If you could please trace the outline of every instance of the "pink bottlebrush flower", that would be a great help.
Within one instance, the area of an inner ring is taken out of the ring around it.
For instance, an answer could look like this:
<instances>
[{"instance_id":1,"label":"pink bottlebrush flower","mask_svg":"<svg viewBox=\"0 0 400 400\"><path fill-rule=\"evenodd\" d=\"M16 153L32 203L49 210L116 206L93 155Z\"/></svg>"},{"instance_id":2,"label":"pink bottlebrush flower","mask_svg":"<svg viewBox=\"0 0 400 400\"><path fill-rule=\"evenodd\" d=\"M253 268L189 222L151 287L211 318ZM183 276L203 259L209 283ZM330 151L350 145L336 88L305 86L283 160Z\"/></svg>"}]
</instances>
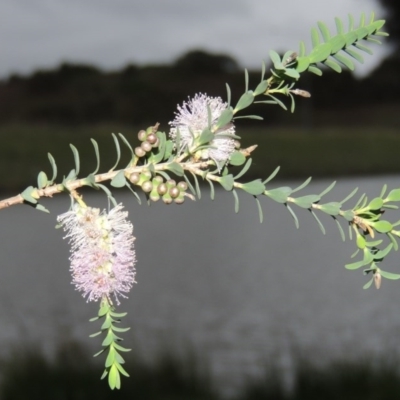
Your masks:
<instances>
[{"instance_id":1,"label":"pink bottlebrush flower","mask_svg":"<svg viewBox=\"0 0 400 400\"><path fill-rule=\"evenodd\" d=\"M119 305L118 296L127 297L123 294L129 292L135 280L135 270L134 266L136 262L134 247L133 225L126 218L128 213L122 211L123 205L118 205L107 213L104 211L100 214L100 209L83 206L75 204L72 210L60 215L57 219L67 233L66 238L70 238L71 248L71 255L70 259L72 276L72 282L88 301L95 301L99 299L108 298L113 295Z\"/></svg>"},{"instance_id":2,"label":"pink bottlebrush flower","mask_svg":"<svg viewBox=\"0 0 400 400\"><path fill-rule=\"evenodd\" d=\"M175 115L175 119L168 123L171 125L170 134L171 139L176 143L179 129L179 138L180 144L178 152L185 151L193 146L195 139L199 137L203 130L208 127L209 121L208 109L210 110L211 116L211 120L214 124L223 112L228 108L228 104L222 101L221 97L210 97L203 94L196 94L194 98L189 100L188 102L184 102L182 106L178 106L178 111ZM213 159L217 164L223 164L228 161L230 156L235 150L235 139L228 137L235 134L235 128L233 124L228 124L227 126L218 130L218 134L210 143L210 148L201 150L201 159ZM224 136L218 137L219 134Z\"/></svg>"}]
</instances>

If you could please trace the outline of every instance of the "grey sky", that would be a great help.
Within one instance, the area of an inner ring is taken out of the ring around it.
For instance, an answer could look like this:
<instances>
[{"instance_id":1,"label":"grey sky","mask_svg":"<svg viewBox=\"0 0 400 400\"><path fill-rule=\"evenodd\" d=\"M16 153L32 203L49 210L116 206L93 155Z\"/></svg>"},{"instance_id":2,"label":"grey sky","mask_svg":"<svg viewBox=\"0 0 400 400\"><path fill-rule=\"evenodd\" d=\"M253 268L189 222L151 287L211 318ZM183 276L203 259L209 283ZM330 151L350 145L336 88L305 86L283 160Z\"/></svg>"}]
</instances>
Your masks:
<instances>
[{"instance_id":1,"label":"grey sky","mask_svg":"<svg viewBox=\"0 0 400 400\"><path fill-rule=\"evenodd\" d=\"M280 50L297 49L299 40L310 42L309 30L320 19L334 29L333 17L337 16L347 21L347 14L351 13L357 18L363 10L369 14L373 9L381 19L383 12L377 0L196 0L2 0L0 4L0 22L1 52L0 77L4 77L13 72L28 73L37 68L51 68L64 61L93 63L105 69L117 69L130 62L142 64L151 63L170 62L188 49L203 48L215 52L224 52L232 55L246 68L258 67L270 49ZM375 57L367 57L364 71L376 65L387 48L375 46Z\"/></svg>"}]
</instances>

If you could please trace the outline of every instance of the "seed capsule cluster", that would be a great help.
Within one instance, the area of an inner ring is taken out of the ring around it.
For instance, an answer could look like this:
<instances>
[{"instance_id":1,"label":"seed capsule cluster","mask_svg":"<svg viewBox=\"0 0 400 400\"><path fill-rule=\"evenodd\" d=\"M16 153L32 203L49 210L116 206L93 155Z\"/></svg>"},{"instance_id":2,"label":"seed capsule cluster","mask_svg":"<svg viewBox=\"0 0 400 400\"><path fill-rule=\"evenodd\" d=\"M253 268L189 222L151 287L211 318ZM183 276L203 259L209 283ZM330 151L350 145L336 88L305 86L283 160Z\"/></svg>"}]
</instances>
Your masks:
<instances>
[{"instance_id":1,"label":"seed capsule cluster","mask_svg":"<svg viewBox=\"0 0 400 400\"><path fill-rule=\"evenodd\" d=\"M173 201L177 204L183 204L188 186L185 181L176 182L175 180L171 179L164 181L163 177L159 175L152 178L152 175L150 171L144 171L140 173L132 173L129 177L130 182L141 187L144 192L148 194L149 199L153 201L157 201L161 199L165 203L170 205Z\"/></svg>"},{"instance_id":2,"label":"seed capsule cluster","mask_svg":"<svg viewBox=\"0 0 400 400\"><path fill-rule=\"evenodd\" d=\"M154 148L158 147L159 143L159 139L154 131L154 127L150 127L145 130L140 130L138 133L138 139L142 142L141 145L135 148L135 153L138 158L143 157Z\"/></svg>"}]
</instances>

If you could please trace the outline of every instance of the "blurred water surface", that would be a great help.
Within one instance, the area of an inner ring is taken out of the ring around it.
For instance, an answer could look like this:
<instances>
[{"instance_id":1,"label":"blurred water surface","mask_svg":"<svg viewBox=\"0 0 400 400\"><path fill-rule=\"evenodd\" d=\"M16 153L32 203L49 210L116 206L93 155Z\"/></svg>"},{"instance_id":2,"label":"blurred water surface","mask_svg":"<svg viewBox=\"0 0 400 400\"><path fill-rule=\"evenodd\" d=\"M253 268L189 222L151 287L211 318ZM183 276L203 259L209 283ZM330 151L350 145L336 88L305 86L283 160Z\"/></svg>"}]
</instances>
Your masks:
<instances>
[{"instance_id":1,"label":"blurred water surface","mask_svg":"<svg viewBox=\"0 0 400 400\"><path fill-rule=\"evenodd\" d=\"M264 223L259 225L256 204L250 195L240 195L240 213L234 214L234 202L230 193L218 191L215 200L211 201L205 186L202 201L188 202L181 206L158 204L139 206L132 195L115 191L116 198L125 204L135 228L137 259L137 282L128 299L122 301L121 310L129 313L124 322L134 328L125 335L125 344L145 359L152 360L161 352L172 351L181 356L192 350L206 362L216 383L228 394L238 388L248 379L262 376L266 366L272 365L281 370L283 378L289 382L298 354L316 363L325 363L342 358L356 359L365 355L397 354L397 336L400 326L398 282L384 280L380 290L361 288L367 280L360 271L352 272L343 269L356 247L348 241L343 244L334 222L328 216L320 215L328 234L322 235L316 223L307 210L296 209L300 222L300 230L295 229L292 218L284 206L263 198ZM87 321L97 313L97 305L86 302L70 283L67 241L62 240L63 232L54 229L56 215L67 210L69 202L68 196L60 196L44 203L52 212L49 216L26 206L15 206L0 212L0 339L3 344L1 351L6 352L10 345L26 340L40 342L48 352L63 337L69 336L85 341L95 350L101 346L98 338L89 340L88 335L96 331L98 326ZM379 178L342 180L327 197L326 201L342 200L357 185L371 197L378 196L383 183L387 183L390 189L399 185L399 179L388 176ZM89 191L84 197L88 205L107 207L106 197ZM305 193L320 193L332 181L323 180L310 184ZM397 254L386 260L386 270L399 272L399 258ZM281 183L294 187L301 182ZM358 197L348 203L351 207Z\"/></svg>"}]
</instances>

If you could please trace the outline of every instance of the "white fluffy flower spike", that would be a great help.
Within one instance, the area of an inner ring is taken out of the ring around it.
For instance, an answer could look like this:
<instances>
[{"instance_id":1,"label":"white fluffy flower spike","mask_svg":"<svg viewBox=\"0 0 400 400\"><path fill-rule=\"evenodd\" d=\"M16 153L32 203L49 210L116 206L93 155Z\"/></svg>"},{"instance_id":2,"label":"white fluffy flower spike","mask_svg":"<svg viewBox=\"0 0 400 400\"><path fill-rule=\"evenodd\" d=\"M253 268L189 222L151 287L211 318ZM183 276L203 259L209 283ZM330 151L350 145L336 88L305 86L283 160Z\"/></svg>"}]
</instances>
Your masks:
<instances>
[{"instance_id":1,"label":"white fluffy flower spike","mask_svg":"<svg viewBox=\"0 0 400 400\"><path fill-rule=\"evenodd\" d=\"M223 112L228 108L228 104L222 101L221 97L210 97L204 94L196 94L194 98L184 102L182 106L178 106L178 110L174 120L169 123L171 125L170 134L171 139L177 144L179 135L179 149L177 149L180 153L187 150L191 152L196 140L209 125L209 113L210 113L212 123L215 123ZM229 159L230 155L235 151L235 139L228 136L234 136L235 132L235 128L233 124L226 125L226 127L219 129L214 139L211 140L209 144L211 147L201 150L199 156L202 160L212 159L218 165L226 163Z\"/></svg>"},{"instance_id":2,"label":"white fluffy flower spike","mask_svg":"<svg viewBox=\"0 0 400 400\"><path fill-rule=\"evenodd\" d=\"M118 296L126 297L125 293L129 292L135 280L135 266L136 260L133 245L135 238L133 234L133 226L126 218L128 213L122 211L123 205L118 205L107 213L104 211L100 214L100 209L88 207L76 203L72 210L60 215L57 219L67 233L66 237L70 237L71 249L71 255L70 259L72 276L72 282L88 301L95 301L99 299L109 298L112 294L119 304Z\"/></svg>"}]
</instances>

